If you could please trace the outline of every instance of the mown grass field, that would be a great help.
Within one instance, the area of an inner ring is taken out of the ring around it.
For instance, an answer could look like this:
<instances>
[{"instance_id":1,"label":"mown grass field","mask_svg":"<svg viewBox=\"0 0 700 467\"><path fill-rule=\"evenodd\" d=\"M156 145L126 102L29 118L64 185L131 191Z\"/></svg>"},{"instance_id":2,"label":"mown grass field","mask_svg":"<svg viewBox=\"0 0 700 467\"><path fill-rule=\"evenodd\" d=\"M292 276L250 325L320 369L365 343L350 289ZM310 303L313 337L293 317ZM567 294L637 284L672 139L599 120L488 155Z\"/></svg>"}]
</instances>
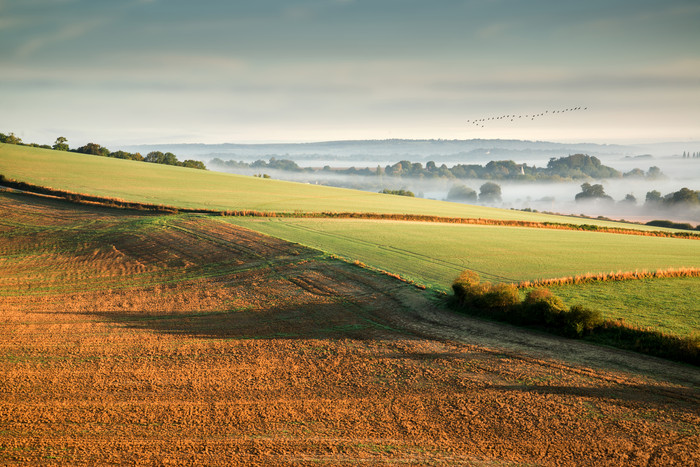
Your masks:
<instances>
[{"instance_id":1,"label":"mown grass field","mask_svg":"<svg viewBox=\"0 0 700 467\"><path fill-rule=\"evenodd\" d=\"M588 224L649 230L664 230L646 226L499 209L455 203L280 181L154 164L4 144L0 144L0 173L9 178L58 189L148 203L169 205L184 208L198 208L224 210L249 210L285 212L362 212L416 214L439 216Z\"/></svg>"}]
</instances>

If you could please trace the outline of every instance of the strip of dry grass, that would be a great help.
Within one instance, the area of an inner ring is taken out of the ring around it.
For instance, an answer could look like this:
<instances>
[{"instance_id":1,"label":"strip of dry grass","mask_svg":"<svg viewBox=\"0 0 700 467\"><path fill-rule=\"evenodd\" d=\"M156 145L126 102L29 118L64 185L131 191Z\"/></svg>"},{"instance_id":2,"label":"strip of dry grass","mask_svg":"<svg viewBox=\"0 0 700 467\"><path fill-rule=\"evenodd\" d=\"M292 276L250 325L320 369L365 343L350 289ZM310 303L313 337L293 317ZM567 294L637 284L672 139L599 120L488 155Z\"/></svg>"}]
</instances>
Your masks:
<instances>
[{"instance_id":1,"label":"strip of dry grass","mask_svg":"<svg viewBox=\"0 0 700 467\"><path fill-rule=\"evenodd\" d=\"M669 268L667 269L659 269L655 271L622 271L606 273L590 273L582 275L545 279L540 279L528 281L522 281L517 284L517 288L528 288L582 284L596 282L638 280L642 279L665 278L700 277L700 268Z\"/></svg>"}]
</instances>

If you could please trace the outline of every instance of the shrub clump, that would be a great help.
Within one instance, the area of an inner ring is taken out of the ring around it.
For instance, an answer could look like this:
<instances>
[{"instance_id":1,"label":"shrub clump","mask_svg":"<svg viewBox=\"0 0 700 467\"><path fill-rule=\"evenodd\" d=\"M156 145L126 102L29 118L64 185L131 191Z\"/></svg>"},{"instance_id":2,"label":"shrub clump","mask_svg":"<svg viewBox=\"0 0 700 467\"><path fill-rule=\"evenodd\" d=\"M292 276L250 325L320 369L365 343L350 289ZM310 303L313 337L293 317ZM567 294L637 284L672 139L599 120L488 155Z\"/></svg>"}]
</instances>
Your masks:
<instances>
[{"instance_id":1,"label":"shrub clump","mask_svg":"<svg viewBox=\"0 0 700 467\"><path fill-rule=\"evenodd\" d=\"M520 304L520 299L517 287L512 284L493 284L489 282L481 282L477 273L468 270L462 272L452 285L453 290L457 299L462 306L475 311L480 310L497 318L510 313Z\"/></svg>"},{"instance_id":2,"label":"shrub clump","mask_svg":"<svg viewBox=\"0 0 700 467\"><path fill-rule=\"evenodd\" d=\"M573 337L581 337L589 334L603 323L602 314L596 310L589 309L581 305L574 305L567 311L560 315L562 319L560 326L564 334Z\"/></svg>"},{"instance_id":3,"label":"shrub clump","mask_svg":"<svg viewBox=\"0 0 700 467\"><path fill-rule=\"evenodd\" d=\"M541 288L537 288L530 291L522 303L519 315L520 324L531 325L542 325L550 327L555 325L560 321L559 316L567 311L566 307L560 298L552 293L549 289Z\"/></svg>"}]
</instances>

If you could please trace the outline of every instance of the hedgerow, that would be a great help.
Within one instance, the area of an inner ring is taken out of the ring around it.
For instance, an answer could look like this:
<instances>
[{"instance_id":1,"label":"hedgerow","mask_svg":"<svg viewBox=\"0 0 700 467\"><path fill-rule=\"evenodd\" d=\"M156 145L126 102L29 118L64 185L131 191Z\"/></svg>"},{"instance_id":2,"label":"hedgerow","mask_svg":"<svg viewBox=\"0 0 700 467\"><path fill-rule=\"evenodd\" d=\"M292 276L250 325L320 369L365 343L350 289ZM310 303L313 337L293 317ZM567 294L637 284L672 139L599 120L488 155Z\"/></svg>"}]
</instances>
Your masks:
<instances>
[{"instance_id":1,"label":"hedgerow","mask_svg":"<svg viewBox=\"0 0 700 467\"><path fill-rule=\"evenodd\" d=\"M626 323L622 320L606 320L599 311L577 304L568 309L561 299L548 289L538 288L531 290L522 301L514 284L493 284L481 281L477 273L468 270L462 272L455 280L452 285L455 300L461 309L471 314L514 324L538 328L553 333L572 338L580 338L660 357L671 359L700 366L700 336L681 337L667 334L654 329L639 327Z\"/></svg>"}]
</instances>

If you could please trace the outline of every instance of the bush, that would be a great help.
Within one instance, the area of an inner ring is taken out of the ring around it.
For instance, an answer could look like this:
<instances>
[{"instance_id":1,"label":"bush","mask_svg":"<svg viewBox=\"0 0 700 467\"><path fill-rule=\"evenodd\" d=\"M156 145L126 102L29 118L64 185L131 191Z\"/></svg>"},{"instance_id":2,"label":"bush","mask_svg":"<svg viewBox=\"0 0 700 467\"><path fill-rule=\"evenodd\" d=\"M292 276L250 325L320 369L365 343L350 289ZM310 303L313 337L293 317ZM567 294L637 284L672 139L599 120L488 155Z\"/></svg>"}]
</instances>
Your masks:
<instances>
[{"instance_id":1,"label":"bush","mask_svg":"<svg viewBox=\"0 0 700 467\"><path fill-rule=\"evenodd\" d=\"M562 319L561 328L565 335L573 337L580 337L591 333L594 329L602 324L603 320L601 313L599 311L586 308L581 305L574 305L566 312L560 314Z\"/></svg>"},{"instance_id":2,"label":"bush","mask_svg":"<svg viewBox=\"0 0 700 467\"><path fill-rule=\"evenodd\" d=\"M512 284L502 284L492 285L488 283L481 297L482 306L496 312L500 312L500 314L510 314L520 303L520 298L518 290L516 286Z\"/></svg>"},{"instance_id":3,"label":"bush","mask_svg":"<svg viewBox=\"0 0 700 467\"><path fill-rule=\"evenodd\" d=\"M385 189L381 191L378 193L397 195L402 196L415 197L415 194L411 191L403 189L395 190Z\"/></svg>"},{"instance_id":4,"label":"bush","mask_svg":"<svg viewBox=\"0 0 700 467\"><path fill-rule=\"evenodd\" d=\"M523 302L521 312L519 317L522 324L543 324L551 326L555 325L558 320L558 317L561 313L566 312L566 307L560 298L552 293L549 289L542 288L538 288L530 291Z\"/></svg>"},{"instance_id":5,"label":"bush","mask_svg":"<svg viewBox=\"0 0 700 467\"><path fill-rule=\"evenodd\" d=\"M488 282L481 282L477 273L468 270L462 272L452 285L455 295L461 306L474 313L517 324L538 326L548 329L553 332L571 337L581 337L588 334L603 323L602 315L599 311L586 308L580 305L576 305L568 309L561 299L548 289L540 288L531 290L522 302L517 287L513 284L498 284L494 285Z\"/></svg>"},{"instance_id":6,"label":"bush","mask_svg":"<svg viewBox=\"0 0 700 467\"><path fill-rule=\"evenodd\" d=\"M469 270L465 270L455 279L452 285L453 290L458 299L461 300L468 292L472 287L480 283L480 278L477 273Z\"/></svg>"},{"instance_id":7,"label":"bush","mask_svg":"<svg viewBox=\"0 0 700 467\"><path fill-rule=\"evenodd\" d=\"M482 306L482 297L491 287L491 283L481 283L478 274L472 271L464 270L453 283L452 287L456 298L461 305L468 308L477 308Z\"/></svg>"},{"instance_id":8,"label":"bush","mask_svg":"<svg viewBox=\"0 0 700 467\"><path fill-rule=\"evenodd\" d=\"M691 224L687 223L678 223L667 220L653 220L646 223L646 225L660 227L672 228L686 230L700 230L700 228L696 229Z\"/></svg>"}]
</instances>

